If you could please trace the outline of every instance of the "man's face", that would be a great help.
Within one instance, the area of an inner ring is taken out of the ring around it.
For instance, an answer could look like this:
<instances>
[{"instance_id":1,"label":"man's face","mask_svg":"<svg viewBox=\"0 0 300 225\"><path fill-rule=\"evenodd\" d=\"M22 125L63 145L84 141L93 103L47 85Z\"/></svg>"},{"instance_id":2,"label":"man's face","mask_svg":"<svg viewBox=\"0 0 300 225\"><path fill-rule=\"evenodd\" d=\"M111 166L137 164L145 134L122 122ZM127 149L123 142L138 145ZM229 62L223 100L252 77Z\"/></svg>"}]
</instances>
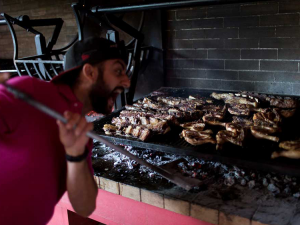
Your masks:
<instances>
[{"instance_id":1,"label":"man's face","mask_svg":"<svg viewBox=\"0 0 300 225\"><path fill-rule=\"evenodd\" d=\"M126 66L123 60L117 59L109 60L104 61L101 65L102 66L98 65L98 80L93 86L90 93L90 99L92 106L93 110L99 113L107 114L112 112L115 100L120 93L124 91L124 89L130 87L130 81L126 73Z\"/></svg>"}]
</instances>

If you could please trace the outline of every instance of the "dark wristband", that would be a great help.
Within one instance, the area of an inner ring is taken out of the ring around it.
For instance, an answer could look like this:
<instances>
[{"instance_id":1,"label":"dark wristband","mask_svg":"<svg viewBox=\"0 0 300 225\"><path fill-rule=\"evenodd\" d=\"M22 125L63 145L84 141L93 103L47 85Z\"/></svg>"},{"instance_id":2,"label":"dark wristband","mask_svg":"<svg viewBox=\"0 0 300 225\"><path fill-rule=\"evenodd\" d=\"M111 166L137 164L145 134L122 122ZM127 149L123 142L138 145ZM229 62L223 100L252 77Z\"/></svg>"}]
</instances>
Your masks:
<instances>
[{"instance_id":1,"label":"dark wristband","mask_svg":"<svg viewBox=\"0 0 300 225\"><path fill-rule=\"evenodd\" d=\"M89 152L87 148L85 148L85 150L83 154L75 157L73 156L71 156L67 154L65 156L67 161L72 162L80 162L87 158Z\"/></svg>"}]
</instances>

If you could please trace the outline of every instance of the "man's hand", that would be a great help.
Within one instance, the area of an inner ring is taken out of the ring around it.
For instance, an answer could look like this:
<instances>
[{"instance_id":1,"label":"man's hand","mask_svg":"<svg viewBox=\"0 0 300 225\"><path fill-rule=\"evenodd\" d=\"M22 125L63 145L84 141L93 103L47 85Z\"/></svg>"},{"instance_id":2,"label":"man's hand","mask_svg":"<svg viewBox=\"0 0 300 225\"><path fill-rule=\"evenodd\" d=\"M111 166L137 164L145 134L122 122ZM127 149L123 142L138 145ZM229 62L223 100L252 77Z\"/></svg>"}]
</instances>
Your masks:
<instances>
[{"instance_id":1,"label":"man's hand","mask_svg":"<svg viewBox=\"0 0 300 225\"><path fill-rule=\"evenodd\" d=\"M11 75L9 75L11 74L6 72L4 73L0 73L0 83L3 83L9 79Z\"/></svg>"},{"instance_id":2,"label":"man's hand","mask_svg":"<svg viewBox=\"0 0 300 225\"><path fill-rule=\"evenodd\" d=\"M86 132L91 131L93 128L93 124L86 121L85 117L79 115L79 114L66 111L63 116L67 119L68 123L66 124L60 121L56 121L59 127L59 131L60 139L65 148L67 154L75 157L83 154L85 149L85 147L89 139L86 135Z\"/></svg>"},{"instance_id":3,"label":"man's hand","mask_svg":"<svg viewBox=\"0 0 300 225\"><path fill-rule=\"evenodd\" d=\"M67 189L70 201L74 209L79 215L87 217L93 212L96 206L96 198L98 191L97 186L95 182L92 174L88 166L87 160L83 160L79 162L71 162L67 161L67 181L66 179ZM68 122L67 124L57 121L59 127L59 131L60 139L65 148L67 154L75 157L83 154L87 143L89 139L85 133L93 129L93 123L87 123L85 118L76 113L72 113L67 111L64 115Z\"/></svg>"}]
</instances>

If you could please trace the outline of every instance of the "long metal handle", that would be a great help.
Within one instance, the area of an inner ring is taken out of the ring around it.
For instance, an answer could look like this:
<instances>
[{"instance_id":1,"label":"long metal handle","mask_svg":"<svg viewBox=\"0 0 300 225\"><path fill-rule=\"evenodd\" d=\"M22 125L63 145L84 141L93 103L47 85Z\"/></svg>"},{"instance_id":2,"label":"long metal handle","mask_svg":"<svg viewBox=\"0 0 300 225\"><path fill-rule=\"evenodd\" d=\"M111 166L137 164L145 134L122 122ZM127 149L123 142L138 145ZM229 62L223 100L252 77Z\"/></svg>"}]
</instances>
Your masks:
<instances>
[{"instance_id":1,"label":"long metal handle","mask_svg":"<svg viewBox=\"0 0 300 225\"><path fill-rule=\"evenodd\" d=\"M140 164L145 166L160 174L160 175L169 180L175 184L187 190L188 190L192 189L195 185L196 187L198 183L197 181L193 182L189 182L185 180L181 177L177 175L174 175L163 169L153 165L142 159L130 153L119 146L115 145L103 138L96 134L96 133L92 131L85 134L89 137L97 140L103 143L117 151L134 160ZM10 93L11 93L17 98L22 100L34 107L38 109L48 115L54 118L63 122L63 123L67 123L68 122L61 114L39 102L35 100L31 97L28 95L5 83L3 84L7 89Z\"/></svg>"}]
</instances>

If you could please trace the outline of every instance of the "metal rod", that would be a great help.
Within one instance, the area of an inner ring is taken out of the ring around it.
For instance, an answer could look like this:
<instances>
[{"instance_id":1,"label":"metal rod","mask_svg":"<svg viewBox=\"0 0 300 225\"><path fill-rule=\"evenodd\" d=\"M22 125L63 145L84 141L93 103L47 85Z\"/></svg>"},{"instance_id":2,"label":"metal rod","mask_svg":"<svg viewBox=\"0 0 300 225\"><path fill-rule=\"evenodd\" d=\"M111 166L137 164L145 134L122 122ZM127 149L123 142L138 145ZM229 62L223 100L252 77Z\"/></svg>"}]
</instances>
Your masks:
<instances>
[{"instance_id":1,"label":"metal rod","mask_svg":"<svg viewBox=\"0 0 300 225\"><path fill-rule=\"evenodd\" d=\"M0 25L6 25L8 23L4 20L0 20Z\"/></svg>"},{"instance_id":2,"label":"metal rod","mask_svg":"<svg viewBox=\"0 0 300 225\"><path fill-rule=\"evenodd\" d=\"M15 62L22 63L39 63L38 60L15 60ZM63 64L63 61L56 61L48 60L44 60L41 62L50 64L52 63Z\"/></svg>"},{"instance_id":3,"label":"metal rod","mask_svg":"<svg viewBox=\"0 0 300 225\"><path fill-rule=\"evenodd\" d=\"M17 72L17 70L0 70L0 73L13 72Z\"/></svg>"},{"instance_id":4,"label":"metal rod","mask_svg":"<svg viewBox=\"0 0 300 225\"><path fill-rule=\"evenodd\" d=\"M159 167L155 166L136 156L130 153L119 146L113 144L107 140L101 137L94 132L91 131L86 133L87 136L91 138L99 141L103 143L124 155L134 160L140 164L145 166L158 173L165 178L169 180L175 184L187 190L189 190L201 184L201 182L196 180L190 181L185 180L185 178L181 176L172 174L165 170ZM4 82L3 86L4 85L9 92L13 94L16 98L20 99L29 104L37 109L54 118L63 122L64 123L68 122L61 114L39 102L35 100L31 97L8 84Z\"/></svg>"},{"instance_id":5,"label":"metal rod","mask_svg":"<svg viewBox=\"0 0 300 225\"><path fill-rule=\"evenodd\" d=\"M166 8L181 7L195 5L205 5L222 4L243 3L247 2L251 2L268 1L266 0L242 0L244 1L238 0L189 0L185 1L175 1L171 2L155 3L150 4L130 5L125 6L113 7L101 8L100 6L96 6L91 9L92 12L114 13L121 12L127 12L131 11L144 10L159 9Z\"/></svg>"}]
</instances>

